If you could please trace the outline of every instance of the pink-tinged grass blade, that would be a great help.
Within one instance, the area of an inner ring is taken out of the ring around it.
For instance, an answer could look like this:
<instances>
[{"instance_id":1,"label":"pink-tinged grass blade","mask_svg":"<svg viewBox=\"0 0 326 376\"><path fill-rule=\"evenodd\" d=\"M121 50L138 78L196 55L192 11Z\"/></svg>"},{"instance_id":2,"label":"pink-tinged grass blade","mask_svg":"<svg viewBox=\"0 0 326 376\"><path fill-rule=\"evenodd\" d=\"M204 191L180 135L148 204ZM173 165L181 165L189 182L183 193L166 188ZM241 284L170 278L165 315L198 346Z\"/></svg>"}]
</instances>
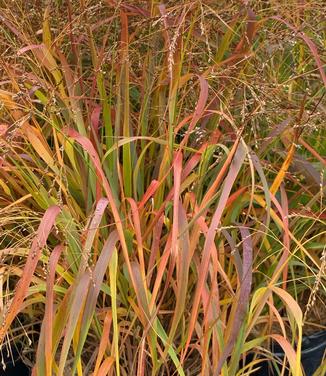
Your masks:
<instances>
[{"instance_id":1,"label":"pink-tinged grass blade","mask_svg":"<svg viewBox=\"0 0 326 376\"><path fill-rule=\"evenodd\" d=\"M280 335L276 334L271 334L270 337L276 341L277 341L283 350L286 357L289 362L291 373L292 375L301 376L302 376L302 372L300 362L298 367L297 365L296 359L297 359L296 353L290 343L285 338Z\"/></svg>"},{"instance_id":2,"label":"pink-tinged grass blade","mask_svg":"<svg viewBox=\"0 0 326 376\"><path fill-rule=\"evenodd\" d=\"M17 285L14 297L7 311L2 314L2 324L0 330L0 344L2 342L6 333L12 322L20 310L29 287L43 248L46 244L47 239L55 223L56 218L60 212L60 208L57 206L51 206L46 211L41 221L34 239L21 277Z\"/></svg>"},{"instance_id":3,"label":"pink-tinged grass blade","mask_svg":"<svg viewBox=\"0 0 326 376\"><path fill-rule=\"evenodd\" d=\"M80 278L76 279L74 286L74 290L72 292L72 296L70 301L69 314L68 320L65 329L65 333L60 356L58 368L58 376L63 376L67 365L66 363L68 355L72 340L74 336L78 323L81 314L85 308L85 304L90 282L90 276L86 271Z\"/></svg>"},{"instance_id":4,"label":"pink-tinged grass blade","mask_svg":"<svg viewBox=\"0 0 326 376\"><path fill-rule=\"evenodd\" d=\"M64 246L61 244L54 248L49 259L48 268L49 271L47 276L46 285L46 299L44 319L42 323L39 341L36 356L36 363L33 370L38 375L42 375L51 376L53 368L53 354L52 350L53 334L53 326L54 304L54 293L55 279L56 267L63 250L64 250Z\"/></svg>"},{"instance_id":5,"label":"pink-tinged grass blade","mask_svg":"<svg viewBox=\"0 0 326 376\"><path fill-rule=\"evenodd\" d=\"M54 298L55 274L56 267L62 252L64 249L64 245L58 245L52 252L49 261L49 272L46 283L47 288L46 297L45 314L43 323L45 332L44 335L45 356L46 376L52 376L52 342L53 320Z\"/></svg>"},{"instance_id":6,"label":"pink-tinged grass blade","mask_svg":"<svg viewBox=\"0 0 326 376\"><path fill-rule=\"evenodd\" d=\"M109 200L105 198L101 198L98 202L96 206L94 214L87 230L87 235L82 254L81 259L79 271L82 274L86 269L88 265L90 255L92 246L97 232L98 232L101 221L106 208L109 203Z\"/></svg>"},{"instance_id":7,"label":"pink-tinged grass blade","mask_svg":"<svg viewBox=\"0 0 326 376\"><path fill-rule=\"evenodd\" d=\"M174 257L176 258L176 300L173 317L170 330L168 343L172 343L174 337L179 323L181 319L182 315L186 308L186 302L189 273L191 259L190 250L190 245L188 225L186 217L186 213L179 199L177 200L178 208L177 212L178 218L177 222L174 218L174 223L178 223L177 235L175 240L176 244L174 244L172 239L172 246L175 253Z\"/></svg>"},{"instance_id":8,"label":"pink-tinged grass blade","mask_svg":"<svg viewBox=\"0 0 326 376\"><path fill-rule=\"evenodd\" d=\"M231 331L224 350L221 355L217 368L214 375L219 375L223 365L227 358L231 353L233 349L240 331L240 329L243 324L246 312L248 305L252 282L252 271L253 251L253 247L250 234L247 228L240 226L239 227L241 234L243 246L243 266L242 275L239 292L238 293L238 300L237 304L232 307L231 317L233 316Z\"/></svg>"}]
</instances>

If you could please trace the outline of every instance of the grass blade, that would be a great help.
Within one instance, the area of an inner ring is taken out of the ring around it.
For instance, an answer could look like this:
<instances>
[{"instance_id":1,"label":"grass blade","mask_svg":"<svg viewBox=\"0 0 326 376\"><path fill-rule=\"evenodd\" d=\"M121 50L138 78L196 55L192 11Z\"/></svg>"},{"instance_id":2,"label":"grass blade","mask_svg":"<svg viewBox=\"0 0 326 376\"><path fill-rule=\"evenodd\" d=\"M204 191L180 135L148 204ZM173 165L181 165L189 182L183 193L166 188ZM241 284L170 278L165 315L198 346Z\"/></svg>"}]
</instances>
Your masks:
<instances>
[{"instance_id":1,"label":"grass blade","mask_svg":"<svg viewBox=\"0 0 326 376\"><path fill-rule=\"evenodd\" d=\"M200 295L204 285L206 277L213 243L214 243L215 235L219 225L225 206L235 180L243 163L245 156L245 151L243 146L240 143L235 155L228 174L226 178L219 202L214 214L206 236L206 239L203 251L202 259L200 267L198 271L198 280L196 288L190 320L187 339L183 356L184 357L189 346L194 328L200 301Z\"/></svg>"},{"instance_id":2,"label":"grass blade","mask_svg":"<svg viewBox=\"0 0 326 376\"><path fill-rule=\"evenodd\" d=\"M78 343L76 349L75 361L73 367L73 372L75 371L77 366L77 362L81 355L91 323L93 316L95 311L96 305L100 291L101 285L109 263L112 256L115 251L115 247L118 240L118 235L116 231L113 231L109 236L105 244L104 245L93 272L92 273L92 283L89 287L85 303L85 307L82 314L80 328L81 328L79 336ZM113 307L112 305L113 323L114 321L114 316Z\"/></svg>"},{"instance_id":3,"label":"grass blade","mask_svg":"<svg viewBox=\"0 0 326 376\"><path fill-rule=\"evenodd\" d=\"M2 316L2 322L0 330L0 342L1 344L10 325L20 310L29 287L43 248L46 244L47 239L54 225L57 216L60 212L60 208L57 206L51 206L46 211L41 221L35 237L32 244L23 272L22 276L17 285L14 297L7 312L4 312Z\"/></svg>"}]
</instances>

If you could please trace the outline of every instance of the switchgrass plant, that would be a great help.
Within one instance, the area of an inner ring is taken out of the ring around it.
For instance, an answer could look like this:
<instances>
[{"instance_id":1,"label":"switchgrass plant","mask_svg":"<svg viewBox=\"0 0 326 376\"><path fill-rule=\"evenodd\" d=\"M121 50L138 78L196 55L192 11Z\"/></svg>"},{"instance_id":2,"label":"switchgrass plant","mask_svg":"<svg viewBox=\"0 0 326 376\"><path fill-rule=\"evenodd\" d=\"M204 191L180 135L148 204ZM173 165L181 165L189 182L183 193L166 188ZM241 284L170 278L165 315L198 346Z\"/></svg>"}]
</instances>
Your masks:
<instances>
[{"instance_id":1,"label":"switchgrass plant","mask_svg":"<svg viewBox=\"0 0 326 376\"><path fill-rule=\"evenodd\" d=\"M262 357L273 358L268 349L272 340L280 345L286 355L278 370L298 376L303 374L300 359L302 333L325 328L325 133L324 122L326 77L324 68L325 26L323 2L311 1L116 1L71 0L43 1L1 1L0 32L1 43L0 128L1 329L2 353L20 344L24 360L32 365L34 376L94 375L248 375L258 368ZM247 354L254 355L248 363Z\"/></svg>"}]
</instances>

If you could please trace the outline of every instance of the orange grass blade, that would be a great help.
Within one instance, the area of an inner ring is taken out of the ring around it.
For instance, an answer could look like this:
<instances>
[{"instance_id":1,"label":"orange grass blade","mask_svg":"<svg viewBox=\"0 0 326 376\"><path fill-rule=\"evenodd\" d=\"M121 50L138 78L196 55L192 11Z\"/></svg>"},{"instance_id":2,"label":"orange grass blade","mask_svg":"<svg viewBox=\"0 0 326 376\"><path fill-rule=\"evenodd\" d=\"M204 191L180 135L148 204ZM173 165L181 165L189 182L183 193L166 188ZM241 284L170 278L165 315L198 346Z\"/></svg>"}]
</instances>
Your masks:
<instances>
[{"instance_id":1,"label":"orange grass blade","mask_svg":"<svg viewBox=\"0 0 326 376\"><path fill-rule=\"evenodd\" d=\"M94 376L98 376L98 372L101 365L102 360L105 354L105 352L110 342L109 336L112 322L112 313L110 309L106 314L104 321L102 334L99 346L98 354L97 357L94 372Z\"/></svg>"},{"instance_id":2,"label":"orange grass blade","mask_svg":"<svg viewBox=\"0 0 326 376\"><path fill-rule=\"evenodd\" d=\"M106 376L110 373L109 372L115 361L114 357L110 356L111 357L106 358L101 365L101 366L96 375L97 376Z\"/></svg>"},{"instance_id":3,"label":"orange grass blade","mask_svg":"<svg viewBox=\"0 0 326 376\"><path fill-rule=\"evenodd\" d=\"M221 218L230 193L235 180L244 161L245 155L245 150L242 144L239 144L238 148L234 156L234 158L231 164L229 172L225 180L224 186L222 190L219 202L214 214L206 236L206 239L202 255L202 260L198 272L198 280L193 301L193 307L191 312L187 338L184 350L183 359L190 344L191 339L197 318L197 314L199 307L201 291L202 291L206 278L210 260L211 254L216 232L220 223Z\"/></svg>"},{"instance_id":4,"label":"orange grass blade","mask_svg":"<svg viewBox=\"0 0 326 376\"><path fill-rule=\"evenodd\" d=\"M144 256L143 243L141 229L140 217L137 205L135 201L131 198L127 198L127 200L131 206L131 210L133 219L134 229L136 237L137 246L139 262L143 280L145 281L146 279L145 262Z\"/></svg>"},{"instance_id":5,"label":"orange grass blade","mask_svg":"<svg viewBox=\"0 0 326 376\"><path fill-rule=\"evenodd\" d=\"M118 232L123 253L130 277L134 287L135 283L131 266L125 237L121 219L118 209L115 197L114 197L109 183L103 171L99 157L94 147L89 139L79 134L76 130L70 128L67 130L67 134L81 145L88 153L99 175L101 182L110 204L112 212L116 227Z\"/></svg>"},{"instance_id":6,"label":"orange grass blade","mask_svg":"<svg viewBox=\"0 0 326 376\"><path fill-rule=\"evenodd\" d=\"M277 175L270 189L270 192L274 195L278 190L280 186L283 181L287 171L293 159L296 148L295 144L293 143L292 143L288 152L286 158L283 163L280 170Z\"/></svg>"}]
</instances>

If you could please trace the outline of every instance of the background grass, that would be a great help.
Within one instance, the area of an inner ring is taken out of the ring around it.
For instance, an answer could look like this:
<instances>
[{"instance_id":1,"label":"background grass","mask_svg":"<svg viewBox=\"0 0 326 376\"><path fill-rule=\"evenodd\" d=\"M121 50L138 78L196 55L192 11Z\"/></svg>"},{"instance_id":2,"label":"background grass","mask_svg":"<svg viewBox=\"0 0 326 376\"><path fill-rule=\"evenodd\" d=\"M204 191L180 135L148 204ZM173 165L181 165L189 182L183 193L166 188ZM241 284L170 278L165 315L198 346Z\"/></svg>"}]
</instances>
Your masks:
<instances>
[{"instance_id":1,"label":"background grass","mask_svg":"<svg viewBox=\"0 0 326 376\"><path fill-rule=\"evenodd\" d=\"M245 375L259 367L258 354L270 358L270 340L278 341L287 356L282 365L293 375L301 375L300 352L302 334L325 328L325 126L325 23L323 2L309 1L113 1L44 1L10 1L1 1L0 174L1 287L0 292L2 352L22 344L24 360L32 365L34 375ZM249 364L244 361L249 352L255 355Z\"/></svg>"}]
</instances>

